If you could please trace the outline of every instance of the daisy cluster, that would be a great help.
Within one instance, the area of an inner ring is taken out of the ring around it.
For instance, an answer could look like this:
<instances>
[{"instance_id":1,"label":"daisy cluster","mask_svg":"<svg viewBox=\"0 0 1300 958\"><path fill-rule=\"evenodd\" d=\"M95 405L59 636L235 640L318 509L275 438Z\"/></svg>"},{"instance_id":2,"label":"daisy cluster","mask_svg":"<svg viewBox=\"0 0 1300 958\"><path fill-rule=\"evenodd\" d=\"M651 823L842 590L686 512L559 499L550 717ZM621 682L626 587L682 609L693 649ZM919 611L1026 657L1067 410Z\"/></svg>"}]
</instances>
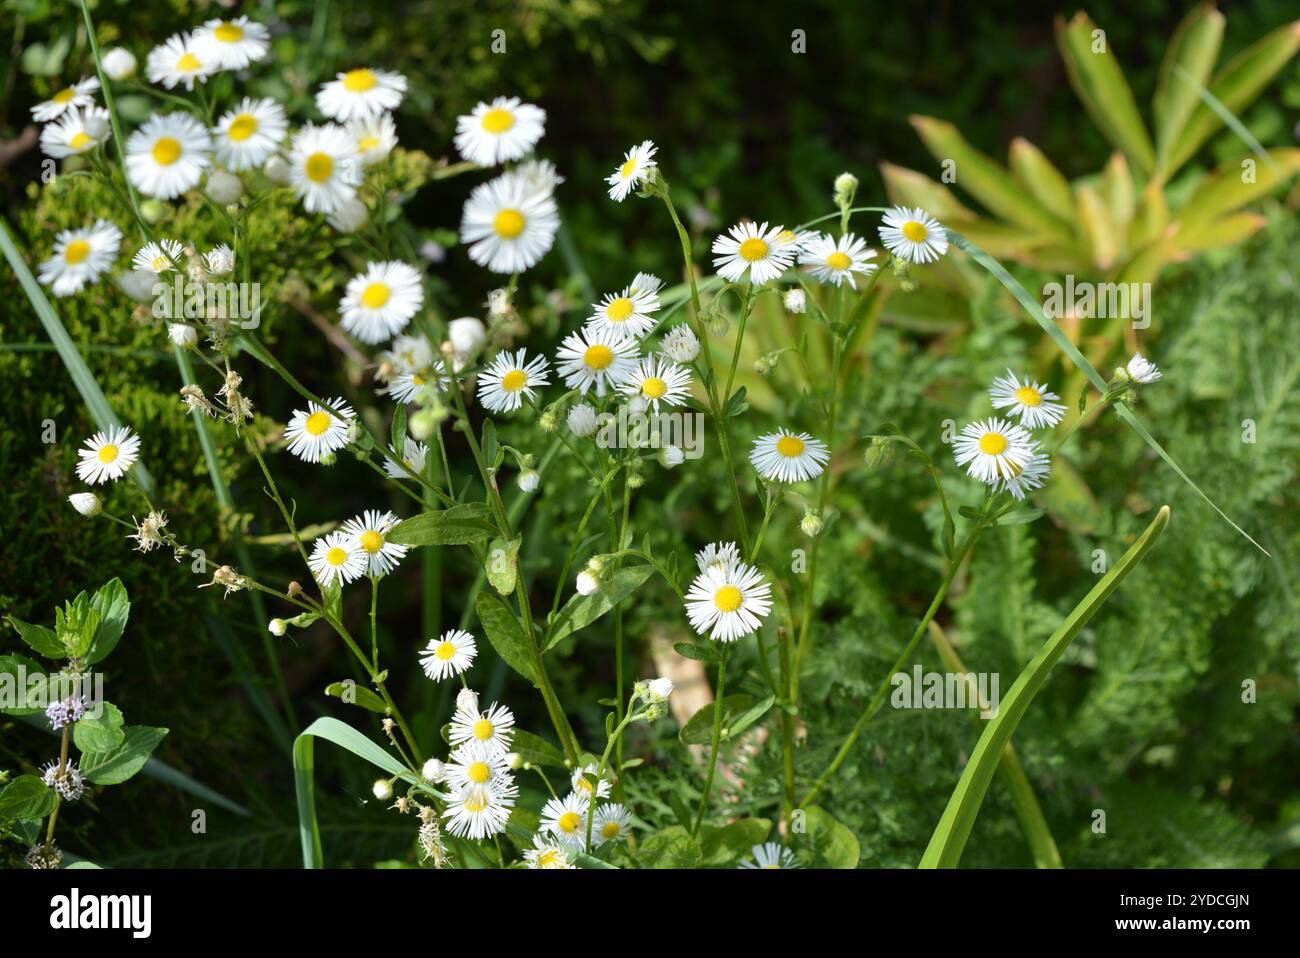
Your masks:
<instances>
[{"instance_id":1,"label":"daisy cluster","mask_svg":"<svg viewBox=\"0 0 1300 958\"><path fill-rule=\"evenodd\" d=\"M1065 415L1066 407L1058 401L1060 397L1036 380L1028 377L1022 378L1008 369L1006 377L996 377L988 391L993 406L1006 414L967 424L953 443L953 452L957 463L966 467L968 474L991 487L995 493L1006 491L1019 501L1030 491L1042 486L1050 471L1050 458L1032 431L1053 428Z\"/></svg>"},{"instance_id":2,"label":"daisy cluster","mask_svg":"<svg viewBox=\"0 0 1300 958\"><path fill-rule=\"evenodd\" d=\"M345 522L340 528L315 540L308 564L314 576L322 586L341 586L364 576L378 579L393 571L407 554L409 547L388 541L387 535L399 521L395 513L368 510ZM312 415L329 415L322 410Z\"/></svg>"}]
</instances>

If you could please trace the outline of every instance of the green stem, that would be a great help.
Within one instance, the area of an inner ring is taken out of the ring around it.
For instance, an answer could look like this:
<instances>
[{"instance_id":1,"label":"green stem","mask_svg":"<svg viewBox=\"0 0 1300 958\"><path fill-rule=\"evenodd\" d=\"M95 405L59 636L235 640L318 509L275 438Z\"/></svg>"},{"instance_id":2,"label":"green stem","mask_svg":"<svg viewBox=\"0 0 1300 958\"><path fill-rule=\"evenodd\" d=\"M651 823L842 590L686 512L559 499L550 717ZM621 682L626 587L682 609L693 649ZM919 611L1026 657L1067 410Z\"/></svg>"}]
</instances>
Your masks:
<instances>
[{"instance_id":1,"label":"green stem","mask_svg":"<svg viewBox=\"0 0 1300 958\"><path fill-rule=\"evenodd\" d=\"M724 709L725 676L729 650L725 644L722 648L718 669L717 687L714 704L710 755L700 807L691 834L693 838L697 835L707 811L715 774L720 743L722 714Z\"/></svg>"}]
</instances>

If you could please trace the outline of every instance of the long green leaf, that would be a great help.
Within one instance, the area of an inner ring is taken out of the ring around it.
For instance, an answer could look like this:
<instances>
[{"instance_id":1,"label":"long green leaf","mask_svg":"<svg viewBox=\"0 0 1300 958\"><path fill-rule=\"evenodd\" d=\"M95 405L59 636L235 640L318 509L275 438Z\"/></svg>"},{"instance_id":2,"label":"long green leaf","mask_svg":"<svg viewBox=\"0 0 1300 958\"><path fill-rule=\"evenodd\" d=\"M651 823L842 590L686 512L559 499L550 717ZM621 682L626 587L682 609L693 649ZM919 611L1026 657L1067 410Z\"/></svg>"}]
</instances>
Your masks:
<instances>
[{"instance_id":1,"label":"long green leaf","mask_svg":"<svg viewBox=\"0 0 1300 958\"><path fill-rule=\"evenodd\" d=\"M1023 670L999 705L998 714L989 722L977 743L920 862L920 868L953 868L957 866L991 780L1018 725L1064 651L1155 543L1169 522L1170 510L1167 505L1162 507L1148 527L1133 545L1074 609Z\"/></svg>"},{"instance_id":2,"label":"long green leaf","mask_svg":"<svg viewBox=\"0 0 1300 958\"><path fill-rule=\"evenodd\" d=\"M986 269L1009 291L1029 314L1053 340L1067 357L1081 370L1095 387L1103 394L1107 391L1107 382L1069 339L1061 328L1047 316L1041 306L1003 266L964 236L952 230L947 230L948 239ZM1259 543L1225 513L1186 473L1145 428L1133 412L1122 403L1116 403L1116 411L1161 458L1174 469L1175 473L1185 482L1231 526L1265 555L1270 555Z\"/></svg>"},{"instance_id":3,"label":"long green leaf","mask_svg":"<svg viewBox=\"0 0 1300 958\"><path fill-rule=\"evenodd\" d=\"M0 247L33 309L55 347L74 384L100 430L106 430L123 425L109 404L103 392L25 261L5 223L0 220ZM154 482L143 462L137 462L129 474L148 495L154 494Z\"/></svg>"},{"instance_id":4,"label":"long green leaf","mask_svg":"<svg viewBox=\"0 0 1300 958\"><path fill-rule=\"evenodd\" d=\"M1158 166L1164 167L1170 152L1196 105L1196 86L1204 87L1209 81L1218 56L1225 23L1225 17L1209 3L1195 6L1179 25L1170 41L1160 68L1153 106L1156 134Z\"/></svg>"}]
</instances>

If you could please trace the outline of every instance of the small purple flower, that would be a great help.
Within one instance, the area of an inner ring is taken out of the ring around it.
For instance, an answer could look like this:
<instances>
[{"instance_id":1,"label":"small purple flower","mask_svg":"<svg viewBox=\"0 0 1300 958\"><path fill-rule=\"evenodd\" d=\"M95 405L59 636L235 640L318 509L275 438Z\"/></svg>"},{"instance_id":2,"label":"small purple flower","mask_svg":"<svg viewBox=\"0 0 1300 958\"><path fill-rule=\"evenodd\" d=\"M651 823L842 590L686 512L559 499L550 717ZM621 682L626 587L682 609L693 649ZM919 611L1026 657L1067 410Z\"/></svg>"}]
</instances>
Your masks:
<instances>
[{"instance_id":1,"label":"small purple flower","mask_svg":"<svg viewBox=\"0 0 1300 958\"><path fill-rule=\"evenodd\" d=\"M81 719L85 714L85 708L84 704L79 696L70 696L69 698L55 702L48 706L45 713L54 730L59 730Z\"/></svg>"}]
</instances>

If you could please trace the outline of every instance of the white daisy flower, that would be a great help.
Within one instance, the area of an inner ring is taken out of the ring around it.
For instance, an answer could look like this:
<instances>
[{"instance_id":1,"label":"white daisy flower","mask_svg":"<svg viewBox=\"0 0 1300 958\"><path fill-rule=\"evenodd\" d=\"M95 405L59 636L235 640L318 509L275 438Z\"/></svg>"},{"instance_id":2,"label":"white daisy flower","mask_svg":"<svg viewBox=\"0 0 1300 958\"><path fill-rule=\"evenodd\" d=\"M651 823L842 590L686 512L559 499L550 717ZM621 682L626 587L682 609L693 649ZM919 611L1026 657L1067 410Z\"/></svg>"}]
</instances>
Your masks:
<instances>
[{"instance_id":1,"label":"white daisy flower","mask_svg":"<svg viewBox=\"0 0 1300 958\"><path fill-rule=\"evenodd\" d=\"M521 158L530 152L543 135L546 112L535 105L523 103L516 97L498 97L490 104L480 102L470 114L458 117L456 134L454 140L457 150L464 159L486 167Z\"/></svg>"},{"instance_id":2,"label":"white daisy flower","mask_svg":"<svg viewBox=\"0 0 1300 958\"><path fill-rule=\"evenodd\" d=\"M631 814L624 805L616 803L608 803L599 806L595 812L593 823L593 838L594 842L625 841L631 824Z\"/></svg>"},{"instance_id":3,"label":"white daisy flower","mask_svg":"<svg viewBox=\"0 0 1300 958\"><path fill-rule=\"evenodd\" d=\"M56 296L69 296L80 292L87 283L95 283L112 265L119 251L122 235L119 229L109 221L99 219L91 227L73 230L64 230L57 234L51 257L41 264L38 271L41 283L50 287Z\"/></svg>"},{"instance_id":4,"label":"white daisy flower","mask_svg":"<svg viewBox=\"0 0 1300 958\"><path fill-rule=\"evenodd\" d=\"M593 306L593 313L587 320L587 328L613 332L622 337L641 338L654 329L656 322L652 315L659 310L661 305L655 291L637 288L633 285L616 294L605 294L600 303Z\"/></svg>"},{"instance_id":5,"label":"white daisy flower","mask_svg":"<svg viewBox=\"0 0 1300 958\"><path fill-rule=\"evenodd\" d=\"M792 869L801 867L798 858L790 849L775 842L770 842L753 846L751 852L754 857L752 861L744 862L738 867L748 869Z\"/></svg>"},{"instance_id":6,"label":"white daisy flower","mask_svg":"<svg viewBox=\"0 0 1300 958\"><path fill-rule=\"evenodd\" d=\"M438 681L451 676L461 674L470 668L477 653L476 641L470 633L457 629L445 631L439 638L431 640L420 654L420 662L425 673L431 680Z\"/></svg>"},{"instance_id":7,"label":"white daisy flower","mask_svg":"<svg viewBox=\"0 0 1300 958\"><path fill-rule=\"evenodd\" d=\"M1126 366L1126 371L1131 379L1140 384L1148 384L1156 382L1162 378L1162 373L1157 365L1143 357L1140 353L1135 353Z\"/></svg>"},{"instance_id":8,"label":"white daisy flower","mask_svg":"<svg viewBox=\"0 0 1300 958\"><path fill-rule=\"evenodd\" d=\"M382 351L379 355L380 363L390 363L393 368L402 373L415 373L427 370L434 362L434 352L432 346L424 335L400 335L395 337L389 349Z\"/></svg>"},{"instance_id":9,"label":"white daisy flower","mask_svg":"<svg viewBox=\"0 0 1300 958\"><path fill-rule=\"evenodd\" d=\"M529 869L575 869L576 865L571 862L569 855L570 850L560 843L549 841L540 834L535 834L534 839L534 847L524 851L523 856Z\"/></svg>"},{"instance_id":10,"label":"white daisy flower","mask_svg":"<svg viewBox=\"0 0 1300 958\"><path fill-rule=\"evenodd\" d=\"M781 428L777 432L762 436L755 440L750 459L756 470L765 478L772 481L795 482L811 479L821 474L831 455L826 444L804 432L796 434Z\"/></svg>"},{"instance_id":11,"label":"white daisy flower","mask_svg":"<svg viewBox=\"0 0 1300 958\"><path fill-rule=\"evenodd\" d=\"M387 340L403 330L423 305L424 295L420 274L412 267L400 261L369 262L365 271L349 281L339 307L344 329L366 343L374 344Z\"/></svg>"},{"instance_id":12,"label":"white daisy flower","mask_svg":"<svg viewBox=\"0 0 1300 958\"><path fill-rule=\"evenodd\" d=\"M504 791L512 787L512 777L503 752L480 743L471 743L452 750L444 769L443 780L454 792L479 791Z\"/></svg>"},{"instance_id":13,"label":"white daisy flower","mask_svg":"<svg viewBox=\"0 0 1300 958\"><path fill-rule=\"evenodd\" d=\"M1042 384L1027 377L1022 381L1008 368L1006 377L997 377L988 391L995 408L1009 410L1010 414L1016 415L1024 426L1030 429L1053 426L1064 417L1066 407L1058 402L1059 396L1049 390Z\"/></svg>"},{"instance_id":14,"label":"white daisy flower","mask_svg":"<svg viewBox=\"0 0 1300 958\"><path fill-rule=\"evenodd\" d=\"M573 792L562 798L550 798L541 811L541 830L554 836L555 840L572 849L580 850L585 846L587 802Z\"/></svg>"},{"instance_id":15,"label":"white daisy flower","mask_svg":"<svg viewBox=\"0 0 1300 958\"><path fill-rule=\"evenodd\" d=\"M955 441L953 451L957 464L966 466L970 476L992 485L999 479L1010 479L1026 466L1037 451L1037 445L1028 432L1022 427L1000 418L968 424Z\"/></svg>"},{"instance_id":16,"label":"white daisy flower","mask_svg":"<svg viewBox=\"0 0 1300 958\"><path fill-rule=\"evenodd\" d=\"M203 255L204 266L208 273L214 276L224 275L233 272L235 261L235 252L227 244L219 244Z\"/></svg>"},{"instance_id":17,"label":"white daisy flower","mask_svg":"<svg viewBox=\"0 0 1300 958\"><path fill-rule=\"evenodd\" d=\"M485 370L478 376L478 397L481 405L493 412L512 412L518 410L522 404L525 396L531 399L535 397L535 388L549 384L547 363L544 357L538 356L529 361L523 348L513 353L506 351L499 353Z\"/></svg>"},{"instance_id":18,"label":"white daisy flower","mask_svg":"<svg viewBox=\"0 0 1300 958\"><path fill-rule=\"evenodd\" d=\"M877 268L871 261L876 255L874 250L869 249L865 241L850 233L837 238L827 234L818 234L803 243L800 262L809 267L813 275L821 282L838 286L847 281L851 288L856 288L854 273L867 276Z\"/></svg>"},{"instance_id":19,"label":"white daisy flower","mask_svg":"<svg viewBox=\"0 0 1300 958\"><path fill-rule=\"evenodd\" d=\"M163 239L156 242L150 242L138 251L133 260L133 264L136 269L159 274L173 270L178 266L184 250L183 245L177 240Z\"/></svg>"},{"instance_id":20,"label":"white daisy flower","mask_svg":"<svg viewBox=\"0 0 1300 958\"><path fill-rule=\"evenodd\" d=\"M511 783L509 789L473 788L465 789L448 801L442 817L448 822L448 831L454 836L478 840L491 837L505 830L518 789Z\"/></svg>"},{"instance_id":21,"label":"white daisy flower","mask_svg":"<svg viewBox=\"0 0 1300 958\"><path fill-rule=\"evenodd\" d=\"M343 122L375 116L383 112L395 110L401 102L407 87L407 78L397 73L364 68L337 73L337 78L322 85L316 96L317 107L324 115Z\"/></svg>"},{"instance_id":22,"label":"white daisy flower","mask_svg":"<svg viewBox=\"0 0 1300 958\"><path fill-rule=\"evenodd\" d=\"M769 228L766 221L759 225L746 221L732 227L727 234L718 236L713 242L714 266L721 277L737 283L748 270L751 283L761 284L777 278L791 266L798 252L798 244L783 235L790 232L779 226Z\"/></svg>"},{"instance_id":23,"label":"white daisy flower","mask_svg":"<svg viewBox=\"0 0 1300 958\"><path fill-rule=\"evenodd\" d=\"M711 543L696 554L697 567L701 573L714 569L723 569L729 564L739 563L740 559L740 553L736 543L732 542L724 543Z\"/></svg>"},{"instance_id":24,"label":"white daisy flower","mask_svg":"<svg viewBox=\"0 0 1300 958\"><path fill-rule=\"evenodd\" d=\"M595 785L587 778L588 774L595 776L598 770L597 764L591 763L575 769L571 774L571 785L573 793L577 795L586 803L591 803L593 789L597 798L605 798L609 796L612 786L607 774L599 777Z\"/></svg>"},{"instance_id":25,"label":"white daisy flower","mask_svg":"<svg viewBox=\"0 0 1300 958\"><path fill-rule=\"evenodd\" d=\"M115 426L104 432L95 433L78 452L79 461L75 469L79 478L90 484L100 484L111 480L115 481L125 475L139 457L140 439L129 427Z\"/></svg>"},{"instance_id":26,"label":"white daisy flower","mask_svg":"<svg viewBox=\"0 0 1300 958\"><path fill-rule=\"evenodd\" d=\"M566 337L556 355L556 368L568 387L579 389L584 395L594 386L597 397L603 397L608 389L614 387L635 370L639 354L636 341L610 331L585 328Z\"/></svg>"},{"instance_id":27,"label":"white daisy flower","mask_svg":"<svg viewBox=\"0 0 1300 958\"><path fill-rule=\"evenodd\" d=\"M145 196L166 200L172 199L199 185L204 170L210 165L212 142L207 129L188 113L176 113L152 115L142 126L131 134L126 143L126 168L132 183Z\"/></svg>"},{"instance_id":28,"label":"white daisy flower","mask_svg":"<svg viewBox=\"0 0 1300 958\"><path fill-rule=\"evenodd\" d=\"M674 327L664 336L661 347L662 352L677 363L687 364L692 362L700 355L700 341L688 324L683 323Z\"/></svg>"},{"instance_id":29,"label":"white daisy flower","mask_svg":"<svg viewBox=\"0 0 1300 958\"><path fill-rule=\"evenodd\" d=\"M150 83L161 84L170 90L183 83L187 91L192 91L195 82L204 82L216 69L215 63L200 52L192 34L175 34L150 52L146 61L146 75Z\"/></svg>"},{"instance_id":30,"label":"white daisy flower","mask_svg":"<svg viewBox=\"0 0 1300 958\"><path fill-rule=\"evenodd\" d=\"M334 531L316 540L308 564L314 576L321 585L327 586L334 583L347 584L365 575L367 563L366 556L358 547L353 537L342 531Z\"/></svg>"},{"instance_id":31,"label":"white daisy flower","mask_svg":"<svg viewBox=\"0 0 1300 958\"><path fill-rule=\"evenodd\" d=\"M330 401L330 405L339 412L338 417L313 401L309 401L307 410L295 410L285 431L289 452L308 462L317 463L325 456L344 448L347 444L354 414L350 407L339 397Z\"/></svg>"},{"instance_id":32,"label":"white daisy flower","mask_svg":"<svg viewBox=\"0 0 1300 958\"><path fill-rule=\"evenodd\" d=\"M685 598L688 618L698 634L708 633L711 639L726 642L732 642L757 630L772 608L770 584L757 569L736 559L720 566L712 565L694 580Z\"/></svg>"},{"instance_id":33,"label":"white daisy flower","mask_svg":"<svg viewBox=\"0 0 1300 958\"><path fill-rule=\"evenodd\" d=\"M368 560L368 574L377 577L385 575L394 570L408 551L408 546L387 542L386 535L399 521L398 517L390 511L382 513L376 510L366 510L362 514L344 523L341 531L354 537L355 546Z\"/></svg>"},{"instance_id":34,"label":"white daisy flower","mask_svg":"<svg viewBox=\"0 0 1300 958\"><path fill-rule=\"evenodd\" d=\"M689 370L671 361L658 356L645 357L623 380L618 389L630 397L640 397L658 412L660 403L670 406L682 405L689 396L692 379Z\"/></svg>"},{"instance_id":35,"label":"white daisy flower","mask_svg":"<svg viewBox=\"0 0 1300 958\"><path fill-rule=\"evenodd\" d=\"M376 115L355 120L348 124L347 129L355 140L357 152L363 167L368 167L381 162L389 156L398 142L395 124L391 115L385 112Z\"/></svg>"},{"instance_id":36,"label":"white daisy flower","mask_svg":"<svg viewBox=\"0 0 1300 958\"><path fill-rule=\"evenodd\" d=\"M387 393L395 402L407 404L419 404L428 394L426 387L432 385L440 392L446 392L450 384L450 378L446 375L444 363L438 359L428 370L412 373L400 373L394 376L387 389Z\"/></svg>"},{"instance_id":37,"label":"white daisy flower","mask_svg":"<svg viewBox=\"0 0 1300 958\"><path fill-rule=\"evenodd\" d=\"M47 122L56 118L69 109L90 107L94 102L94 94L101 87L97 77L88 77L80 80L76 83L57 92L48 100L31 107L32 118L38 122Z\"/></svg>"},{"instance_id":38,"label":"white daisy flower","mask_svg":"<svg viewBox=\"0 0 1300 958\"><path fill-rule=\"evenodd\" d=\"M194 42L201 55L219 70L237 70L246 68L252 63L266 59L270 50L270 35L268 29L261 23L249 20L246 15L229 20L216 19L205 22L194 34Z\"/></svg>"},{"instance_id":39,"label":"white daisy flower","mask_svg":"<svg viewBox=\"0 0 1300 958\"><path fill-rule=\"evenodd\" d=\"M41 149L47 156L57 159L85 153L103 144L111 134L110 117L107 110L96 106L89 106L84 109L73 107L62 114L57 120L46 125L42 130L40 138Z\"/></svg>"},{"instance_id":40,"label":"white daisy flower","mask_svg":"<svg viewBox=\"0 0 1300 958\"><path fill-rule=\"evenodd\" d=\"M653 158L658 149L651 140L646 140L627 151L623 162L606 180L610 187L608 192L611 199L622 202L630 192L649 179L658 164Z\"/></svg>"},{"instance_id":41,"label":"white daisy flower","mask_svg":"<svg viewBox=\"0 0 1300 958\"><path fill-rule=\"evenodd\" d=\"M289 160L291 184L309 212L335 213L346 202L356 198L356 188L361 182L360 164L354 140L344 127L334 124L318 126L307 123L293 139Z\"/></svg>"},{"instance_id":42,"label":"white daisy flower","mask_svg":"<svg viewBox=\"0 0 1300 958\"><path fill-rule=\"evenodd\" d=\"M427 445L416 441L408 437L405 441L401 462L414 472L419 473L423 472L428 451ZM396 451L393 446L389 444L385 465L386 474L391 478L400 479L409 478L408 474L401 468L396 457Z\"/></svg>"},{"instance_id":43,"label":"white daisy flower","mask_svg":"<svg viewBox=\"0 0 1300 958\"><path fill-rule=\"evenodd\" d=\"M883 215L883 225L877 228L882 242L891 254L913 263L922 264L936 261L947 252L948 244L947 233L938 221L920 208L893 207Z\"/></svg>"},{"instance_id":44,"label":"white daisy flower","mask_svg":"<svg viewBox=\"0 0 1300 958\"><path fill-rule=\"evenodd\" d=\"M506 174L474 188L465 204L460 229L460 242L470 244L469 255L474 262L494 272L509 274L523 272L538 262L551 248L559 223L557 207L551 194L532 192L525 180L512 174Z\"/></svg>"},{"instance_id":45,"label":"white daisy flower","mask_svg":"<svg viewBox=\"0 0 1300 958\"><path fill-rule=\"evenodd\" d=\"M530 159L521 163L512 170L514 174L523 180L531 192L542 193L549 195L560 185L565 182L565 178L559 174L553 163L548 160L540 159Z\"/></svg>"},{"instance_id":46,"label":"white daisy flower","mask_svg":"<svg viewBox=\"0 0 1300 958\"><path fill-rule=\"evenodd\" d=\"M255 99L245 97L238 106L224 114L213 131L217 161L232 171L256 169L266 163L284 140L288 129L288 123L283 106L271 98Z\"/></svg>"},{"instance_id":47,"label":"white daisy flower","mask_svg":"<svg viewBox=\"0 0 1300 958\"><path fill-rule=\"evenodd\" d=\"M453 747L467 745L485 747L495 754L504 756L509 750L514 734L515 717L510 709L496 702L485 711L479 710L477 701L467 703L459 703L450 723L448 737Z\"/></svg>"},{"instance_id":48,"label":"white daisy flower","mask_svg":"<svg viewBox=\"0 0 1300 958\"><path fill-rule=\"evenodd\" d=\"M994 492L1009 491L1016 500L1023 500L1028 492L1041 487L1050 471L1050 458L1046 454L1035 452L1023 467L1013 467L1013 476L996 480L994 484Z\"/></svg>"}]
</instances>

